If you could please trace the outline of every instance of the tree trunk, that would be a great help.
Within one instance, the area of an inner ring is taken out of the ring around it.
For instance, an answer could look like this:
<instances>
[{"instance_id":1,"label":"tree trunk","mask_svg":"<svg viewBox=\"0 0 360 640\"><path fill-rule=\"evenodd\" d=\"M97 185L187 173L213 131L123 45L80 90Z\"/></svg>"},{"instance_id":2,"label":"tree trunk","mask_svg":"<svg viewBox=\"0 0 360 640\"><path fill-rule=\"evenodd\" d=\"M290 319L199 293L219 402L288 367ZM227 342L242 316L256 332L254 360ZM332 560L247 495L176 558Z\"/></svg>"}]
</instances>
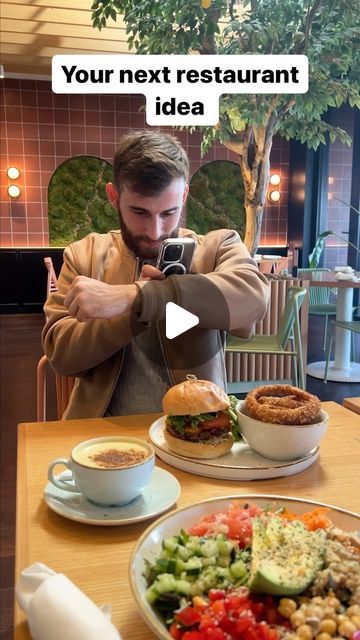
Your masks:
<instances>
[{"instance_id":1,"label":"tree trunk","mask_svg":"<svg viewBox=\"0 0 360 640\"><path fill-rule=\"evenodd\" d=\"M263 213L270 172L270 164L269 160L272 143L272 128L259 127L256 135L250 144L250 129L243 135L242 139L232 140L224 142L225 146L239 155L239 163L244 185L245 195L246 227L244 241L247 248L252 256L256 253L260 238Z\"/></svg>"},{"instance_id":2,"label":"tree trunk","mask_svg":"<svg viewBox=\"0 0 360 640\"><path fill-rule=\"evenodd\" d=\"M245 204L246 218L246 228L245 232L244 243L248 250L251 255L254 256L257 250L259 244L260 238L264 205L263 204L249 203Z\"/></svg>"}]
</instances>

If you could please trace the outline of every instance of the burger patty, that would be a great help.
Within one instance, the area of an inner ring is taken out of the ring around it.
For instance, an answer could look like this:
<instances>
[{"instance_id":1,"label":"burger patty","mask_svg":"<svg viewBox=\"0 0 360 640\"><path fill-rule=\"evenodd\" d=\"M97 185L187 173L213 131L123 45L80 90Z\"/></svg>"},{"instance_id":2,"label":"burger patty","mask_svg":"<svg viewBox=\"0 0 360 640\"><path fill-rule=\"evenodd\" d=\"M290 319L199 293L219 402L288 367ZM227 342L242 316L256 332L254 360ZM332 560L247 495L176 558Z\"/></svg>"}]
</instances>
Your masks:
<instances>
[{"instance_id":1,"label":"burger patty","mask_svg":"<svg viewBox=\"0 0 360 640\"><path fill-rule=\"evenodd\" d=\"M229 428L222 427L218 428L215 427L211 429L200 429L192 430L188 429L183 432L181 432L171 425L167 425L166 428L172 436L186 441L199 442L205 442L209 441L214 440L223 436L230 432Z\"/></svg>"}]
</instances>

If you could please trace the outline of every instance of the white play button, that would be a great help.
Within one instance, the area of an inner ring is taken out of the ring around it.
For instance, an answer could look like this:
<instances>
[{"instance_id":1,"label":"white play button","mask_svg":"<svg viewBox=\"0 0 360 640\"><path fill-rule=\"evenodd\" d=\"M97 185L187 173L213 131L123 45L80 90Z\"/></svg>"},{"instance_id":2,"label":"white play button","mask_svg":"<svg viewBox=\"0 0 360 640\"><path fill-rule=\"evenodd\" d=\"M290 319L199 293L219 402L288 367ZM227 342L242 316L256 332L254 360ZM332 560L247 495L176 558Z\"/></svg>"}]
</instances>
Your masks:
<instances>
[{"instance_id":1,"label":"white play button","mask_svg":"<svg viewBox=\"0 0 360 640\"><path fill-rule=\"evenodd\" d=\"M168 339L172 339L194 327L199 323L199 318L195 315L189 312L183 308L171 302L166 304L166 336Z\"/></svg>"}]
</instances>

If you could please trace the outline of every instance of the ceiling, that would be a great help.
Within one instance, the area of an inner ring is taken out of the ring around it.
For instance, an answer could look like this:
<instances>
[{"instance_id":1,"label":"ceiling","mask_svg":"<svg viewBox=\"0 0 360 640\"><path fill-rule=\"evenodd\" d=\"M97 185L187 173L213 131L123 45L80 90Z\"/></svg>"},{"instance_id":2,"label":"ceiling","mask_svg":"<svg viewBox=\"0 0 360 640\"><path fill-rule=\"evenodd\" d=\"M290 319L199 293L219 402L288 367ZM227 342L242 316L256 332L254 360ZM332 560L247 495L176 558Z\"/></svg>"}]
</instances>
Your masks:
<instances>
[{"instance_id":1,"label":"ceiling","mask_svg":"<svg viewBox=\"0 0 360 640\"><path fill-rule=\"evenodd\" d=\"M51 58L57 54L79 54L128 53L124 23L118 16L117 23L109 19L108 26L100 31L92 27L91 14L91 0L0 0L0 62L5 67L5 77L32 76L51 76Z\"/></svg>"}]
</instances>

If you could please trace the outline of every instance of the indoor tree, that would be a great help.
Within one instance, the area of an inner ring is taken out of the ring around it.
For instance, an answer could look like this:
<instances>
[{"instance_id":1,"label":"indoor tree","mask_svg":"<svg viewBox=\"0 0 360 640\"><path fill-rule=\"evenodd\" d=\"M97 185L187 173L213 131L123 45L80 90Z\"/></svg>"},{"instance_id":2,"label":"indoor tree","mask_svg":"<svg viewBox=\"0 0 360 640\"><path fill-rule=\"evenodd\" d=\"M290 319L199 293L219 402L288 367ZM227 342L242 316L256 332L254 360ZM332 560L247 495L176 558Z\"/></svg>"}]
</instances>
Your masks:
<instances>
[{"instance_id":1,"label":"indoor tree","mask_svg":"<svg viewBox=\"0 0 360 640\"><path fill-rule=\"evenodd\" d=\"M254 254L258 246L269 175L269 160L274 134L297 140L315 149L320 144L338 138L345 143L351 143L345 130L330 125L324 118L329 107L339 107L345 102L360 108L360 28L359 24L360 0L231 0L109 0L94 0L92 7L93 26L100 29L106 26L108 19L116 20L117 14L121 13L125 22L129 49L134 49L139 54L184 54L196 52L202 54L306 54L309 60L309 91L302 95L223 95L220 101L220 117L217 126L203 128L202 154L217 140L238 154L245 192L246 229L244 240L250 252Z\"/></svg>"}]
</instances>

